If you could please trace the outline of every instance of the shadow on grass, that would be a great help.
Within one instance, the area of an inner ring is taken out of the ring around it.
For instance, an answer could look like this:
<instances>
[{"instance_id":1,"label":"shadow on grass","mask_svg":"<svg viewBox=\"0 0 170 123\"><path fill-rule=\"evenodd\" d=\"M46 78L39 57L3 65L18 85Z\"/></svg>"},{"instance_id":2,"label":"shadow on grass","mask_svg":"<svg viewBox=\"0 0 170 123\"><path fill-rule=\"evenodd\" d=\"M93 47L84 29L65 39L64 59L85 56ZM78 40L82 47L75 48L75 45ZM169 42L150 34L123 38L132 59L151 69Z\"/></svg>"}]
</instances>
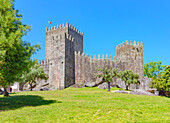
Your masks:
<instances>
[{"instance_id":1,"label":"shadow on grass","mask_svg":"<svg viewBox=\"0 0 170 123\"><path fill-rule=\"evenodd\" d=\"M13 110L23 107L34 106L48 105L52 103L62 103L61 101L51 100L44 100L43 97L35 95L15 95L17 96L5 97L0 98L0 111Z\"/></svg>"}]
</instances>

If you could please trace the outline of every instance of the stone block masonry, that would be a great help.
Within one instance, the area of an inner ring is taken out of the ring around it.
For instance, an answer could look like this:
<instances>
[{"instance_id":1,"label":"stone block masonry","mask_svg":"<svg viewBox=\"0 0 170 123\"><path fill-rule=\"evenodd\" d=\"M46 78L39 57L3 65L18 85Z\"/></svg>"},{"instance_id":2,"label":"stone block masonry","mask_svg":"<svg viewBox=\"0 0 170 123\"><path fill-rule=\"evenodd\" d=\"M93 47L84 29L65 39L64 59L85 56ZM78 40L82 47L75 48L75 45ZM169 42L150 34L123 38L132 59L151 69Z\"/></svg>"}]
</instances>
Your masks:
<instances>
[{"instance_id":1,"label":"stone block masonry","mask_svg":"<svg viewBox=\"0 0 170 123\"><path fill-rule=\"evenodd\" d=\"M97 68L105 66L112 68L116 67L123 71L124 70L131 70L135 73L138 73L140 77L141 86L138 88L142 88L147 86L144 81L146 78L144 80L143 64L143 43L139 44L139 42L133 41L135 42L130 41L130 44L126 41L116 47L116 57L112 57L112 55L108 56L107 54L105 58L104 59L104 55L98 55L98 57L97 58L95 54L93 58L92 57L92 56L84 53L83 50L83 34L74 27L66 23L66 25L58 25L50 28L46 28L46 51L45 64L44 61L40 65L43 66L44 70L49 76L48 82L49 84L50 89L54 90L59 89L59 80L61 80L60 88L64 89L65 88L70 86L76 83L81 84L88 83L86 82L92 81L96 81L96 76L95 78L94 73L97 73ZM117 84L118 84L123 87L123 83L124 84L121 80L117 80ZM131 86L131 90L136 88L135 84L134 86Z\"/></svg>"},{"instance_id":2,"label":"stone block masonry","mask_svg":"<svg viewBox=\"0 0 170 123\"><path fill-rule=\"evenodd\" d=\"M97 69L102 67L104 66L110 68L117 68L122 71L125 70L126 62L123 62L115 59L115 56L113 61L111 54L109 59L107 54L105 59L104 60L104 56L103 54L101 59L99 54L97 59L95 54L93 59L91 54L89 58L88 53L86 56L84 53L80 54L80 52L76 53L75 51L75 83L78 84L83 84L91 81L92 82L96 81L96 78L94 74L98 72Z\"/></svg>"}]
</instances>

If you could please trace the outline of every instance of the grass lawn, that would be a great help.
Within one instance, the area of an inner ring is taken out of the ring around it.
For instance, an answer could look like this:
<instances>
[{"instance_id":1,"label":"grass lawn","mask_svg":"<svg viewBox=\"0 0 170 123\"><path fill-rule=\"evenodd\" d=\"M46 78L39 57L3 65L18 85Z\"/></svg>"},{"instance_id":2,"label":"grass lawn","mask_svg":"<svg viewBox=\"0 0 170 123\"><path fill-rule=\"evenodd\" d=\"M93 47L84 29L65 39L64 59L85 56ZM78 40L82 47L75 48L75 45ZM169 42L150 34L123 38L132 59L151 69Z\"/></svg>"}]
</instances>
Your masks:
<instances>
[{"instance_id":1,"label":"grass lawn","mask_svg":"<svg viewBox=\"0 0 170 123\"><path fill-rule=\"evenodd\" d=\"M125 122L142 122L147 123L154 122L152 123L159 122L170 122L170 98L157 96L131 95L133 94L122 94L107 92L107 90L103 90L96 88L68 88L61 91L44 91L22 92L14 94L10 94L10 97L4 97L0 96L0 122L18 122L25 123L29 122L34 123L34 122L39 123L44 123L61 122L59 123L68 122L73 122L71 123L80 122L78 123L87 122L110 122L114 123ZM113 90L117 88L112 88Z\"/></svg>"}]
</instances>

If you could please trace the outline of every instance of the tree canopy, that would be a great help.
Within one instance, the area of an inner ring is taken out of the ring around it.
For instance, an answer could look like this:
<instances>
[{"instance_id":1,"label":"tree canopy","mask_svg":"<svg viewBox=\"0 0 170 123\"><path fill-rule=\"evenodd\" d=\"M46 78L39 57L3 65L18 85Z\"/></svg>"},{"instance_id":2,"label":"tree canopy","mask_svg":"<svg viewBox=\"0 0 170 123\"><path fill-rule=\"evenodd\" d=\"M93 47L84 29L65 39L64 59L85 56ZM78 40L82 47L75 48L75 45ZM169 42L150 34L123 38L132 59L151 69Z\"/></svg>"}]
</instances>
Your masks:
<instances>
[{"instance_id":1,"label":"tree canopy","mask_svg":"<svg viewBox=\"0 0 170 123\"><path fill-rule=\"evenodd\" d=\"M151 88L155 88L159 91L170 91L170 65L166 67L164 73L163 73L161 78L154 79L154 80L150 82L151 85L150 86Z\"/></svg>"},{"instance_id":2,"label":"tree canopy","mask_svg":"<svg viewBox=\"0 0 170 123\"><path fill-rule=\"evenodd\" d=\"M130 89L129 88L130 84L135 84L139 83L138 78L139 80L139 75L135 73L134 73L130 70L124 70L126 71L121 71L120 70L119 75L121 79L121 80L125 82L126 90Z\"/></svg>"},{"instance_id":3,"label":"tree canopy","mask_svg":"<svg viewBox=\"0 0 170 123\"><path fill-rule=\"evenodd\" d=\"M0 70L1 77L3 77L3 82L0 83L4 88L4 89L9 85L13 84L21 76L23 72L24 71L28 70L28 65L30 61L30 57L37 51L40 49L40 45L35 45L31 46L31 44L22 40L22 37L26 35L31 29L30 30L30 26L21 23L22 15L20 14L18 14L18 10L15 10L13 2L13 0L0 0L0 61L3 62L3 63Z\"/></svg>"},{"instance_id":4,"label":"tree canopy","mask_svg":"<svg viewBox=\"0 0 170 123\"><path fill-rule=\"evenodd\" d=\"M103 81L108 83L108 91L110 91L110 82L114 81L113 80L112 81L113 77L117 76L118 72L118 70L119 69L115 68L113 70L106 67L102 67L104 68L100 68L97 70L101 72L102 73L95 75L100 78L101 76L103 79Z\"/></svg>"},{"instance_id":5,"label":"tree canopy","mask_svg":"<svg viewBox=\"0 0 170 123\"><path fill-rule=\"evenodd\" d=\"M144 75L148 77L149 78L156 79L157 78L161 78L162 75L166 66L167 65L162 65L162 62L160 61L156 62L154 62L146 63L144 66Z\"/></svg>"},{"instance_id":6,"label":"tree canopy","mask_svg":"<svg viewBox=\"0 0 170 123\"><path fill-rule=\"evenodd\" d=\"M35 84L38 79L43 79L47 80L48 79L48 75L44 73L43 67L39 66L39 64L35 63L37 64L35 64L31 67L30 68L29 72L27 72L23 73L22 77L22 81L28 82L31 88L31 92L32 90L32 85L34 82Z\"/></svg>"}]
</instances>

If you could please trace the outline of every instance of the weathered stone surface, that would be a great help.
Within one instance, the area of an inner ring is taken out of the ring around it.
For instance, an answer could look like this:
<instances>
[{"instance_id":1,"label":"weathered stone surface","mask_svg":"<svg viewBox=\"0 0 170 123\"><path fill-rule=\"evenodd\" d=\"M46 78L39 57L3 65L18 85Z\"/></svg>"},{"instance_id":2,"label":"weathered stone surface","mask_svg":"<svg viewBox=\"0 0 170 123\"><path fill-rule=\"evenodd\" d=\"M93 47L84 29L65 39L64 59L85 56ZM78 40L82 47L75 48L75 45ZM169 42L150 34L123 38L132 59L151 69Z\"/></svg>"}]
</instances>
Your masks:
<instances>
[{"instance_id":1,"label":"weathered stone surface","mask_svg":"<svg viewBox=\"0 0 170 123\"><path fill-rule=\"evenodd\" d=\"M139 88L142 89L149 89L148 84L151 79L144 78L143 65L143 43L139 44L139 42L135 42L130 41L130 45L127 40L126 42L120 45L116 46L116 57L108 56L104 57L104 55L97 55L98 57L97 59L95 54L94 58L90 55L83 53L83 33L80 32L75 28L67 23L66 25L60 26L56 26L59 28L52 28L46 29L46 53L45 62L43 61L39 64L44 68L44 72L50 76L46 83L49 83L48 87L50 90L54 90L59 89L59 85L63 89L72 85L77 84L85 84L89 82L96 82L96 85L103 83L97 78L93 75L98 72L97 68L103 67L103 66L111 68L117 68L121 71L127 70L131 70L135 73L138 73L140 77L139 82L140 80L140 85L131 84L130 88L131 90ZM123 83L120 79L116 80L114 78L114 84L122 88L125 88L124 81ZM37 80L40 82L36 85L35 89L40 89L42 80Z\"/></svg>"},{"instance_id":2,"label":"weathered stone surface","mask_svg":"<svg viewBox=\"0 0 170 123\"><path fill-rule=\"evenodd\" d=\"M84 85L87 87L95 87L96 86L96 82L88 82Z\"/></svg>"},{"instance_id":3,"label":"weathered stone surface","mask_svg":"<svg viewBox=\"0 0 170 123\"><path fill-rule=\"evenodd\" d=\"M136 89L130 92L130 94L145 95L157 96L157 95L146 91L142 89Z\"/></svg>"},{"instance_id":4,"label":"weathered stone surface","mask_svg":"<svg viewBox=\"0 0 170 123\"><path fill-rule=\"evenodd\" d=\"M130 94L141 95L145 95L156 96L158 96L154 94L141 89L136 89L132 91L127 91L121 90L111 91L115 93L121 93Z\"/></svg>"},{"instance_id":5,"label":"weathered stone surface","mask_svg":"<svg viewBox=\"0 0 170 123\"><path fill-rule=\"evenodd\" d=\"M72 88L84 88L86 86L83 84L75 84L70 86Z\"/></svg>"},{"instance_id":6,"label":"weathered stone surface","mask_svg":"<svg viewBox=\"0 0 170 123\"><path fill-rule=\"evenodd\" d=\"M97 78L96 81L96 85L99 85L103 83L103 78L101 77L99 78Z\"/></svg>"},{"instance_id":7,"label":"weathered stone surface","mask_svg":"<svg viewBox=\"0 0 170 123\"><path fill-rule=\"evenodd\" d=\"M151 80L152 82L152 79L150 78L144 77L143 82L141 84L142 89L149 90L150 88L149 89L150 84L149 84Z\"/></svg>"},{"instance_id":8,"label":"weathered stone surface","mask_svg":"<svg viewBox=\"0 0 170 123\"><path fill-rule=\"evenodd\" d=\"M129 92L128 91L120 90L115 90L117 91L113 91L111 92L118 93L124 93L128 94Z\"/></svg>"},{"instance_id":9,"label":"weathered stone surface","mask_svg":"<svg viewBox=\"0 0 170 123\"><path fill-rule=\"evenodd\" d=\"M100 89L108 89L108 84L109 83L105 82L101 84L97 87ZM110 86L110 88L111 88L111 87Z\"/></svg>"}]
</instances>

